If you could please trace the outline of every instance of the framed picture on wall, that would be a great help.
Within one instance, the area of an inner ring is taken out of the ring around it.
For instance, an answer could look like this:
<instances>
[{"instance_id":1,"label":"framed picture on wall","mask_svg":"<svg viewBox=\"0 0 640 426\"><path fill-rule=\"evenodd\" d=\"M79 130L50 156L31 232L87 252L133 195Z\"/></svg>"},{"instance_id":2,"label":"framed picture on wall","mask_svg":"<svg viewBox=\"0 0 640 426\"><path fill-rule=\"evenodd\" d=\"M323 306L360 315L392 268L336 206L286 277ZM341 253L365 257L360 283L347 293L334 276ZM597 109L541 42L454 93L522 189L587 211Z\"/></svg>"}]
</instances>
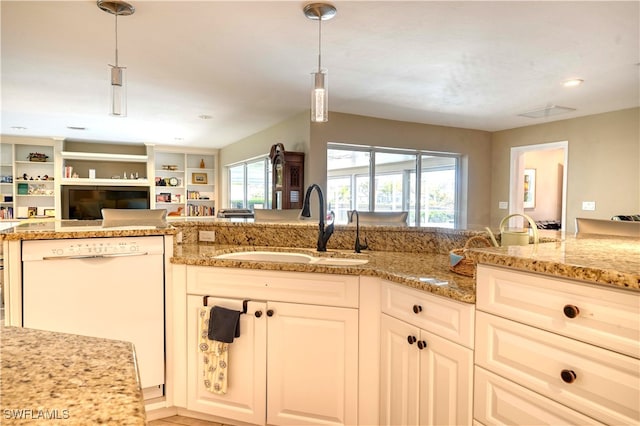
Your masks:
<instances>
[{"instance_id":1,"label":"framed picture on wall","mask_svg":"<svg viewBox=\"0 0 640 426\"><path fill-rule=\"evenodd\" d=\"M535 208L535 200L536 178L536 169L524 169L524 208Z\"/></svg>"}]
</instances>

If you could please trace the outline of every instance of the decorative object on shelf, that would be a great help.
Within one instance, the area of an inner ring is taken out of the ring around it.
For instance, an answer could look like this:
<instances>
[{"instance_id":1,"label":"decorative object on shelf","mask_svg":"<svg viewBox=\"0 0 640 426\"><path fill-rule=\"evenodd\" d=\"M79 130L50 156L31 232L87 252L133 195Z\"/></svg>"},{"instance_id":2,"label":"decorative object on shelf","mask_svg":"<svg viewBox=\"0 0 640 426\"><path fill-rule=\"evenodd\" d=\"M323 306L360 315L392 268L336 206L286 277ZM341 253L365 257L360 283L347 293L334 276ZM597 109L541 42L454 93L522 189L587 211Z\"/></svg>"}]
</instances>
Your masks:
<instances>
[{"instance_id":1,"label":"decorative object on shelf","mask_svg":"<svg viewBox=\"0 0 640 426\"><path fill-rule=\"evenodd\" d=\"M170 178L169 179L169 185L174 187L179 185L179 181L176 177L172 177Z\"/></svg>"},{"instance_id":2,"label":"decorative object on shelf","mask_svg":"<svg viewBox=\"0 0 640 426\"><path fill-rule=\"evenodd\" d=\"M321 68L321 22L324 20L330 20L335 16L337 11L335 7L326 3L312 3L305 6L303 10L306 17L312 20L318 20L319 25L318 50L318 68L317 72L312 73L313 77L313 86L311 94L311 122L328 122L328 98L327 75L327 70Z\"/></svg>"},{"instance_id":3,"label":"decorative object on shelf","mask_svg":"<svg viewBox=\"0 0 640 426\"><path fill-rule=\"evenodd\" d=\"M192 183L195 184L207 184L208 181L206 173L192 173Z\"/></svg>"},{"instance_id":4,"label":"decorative object on shelf","mask_svg":"<svg viewBox=\"0 0 640 426\"><path fill-rule=\"evenodd\" d=\"M170 203L171 201L171 193L158 193L160 194L156 194L156 202L166 203Z\"/></svg>"},{"instance_id":5,"label":"decorative object on shelf","mask_svg":"<svg viewBox=\"0 0 640 426\"><path fill-rule=\"evenodd\" d=\"M123 117L127 115L126 82L125 73L126 67L120 67L118 64L118 32L117 28L118 16L127 16L131 15L135 12L135 8L127 2L119 0L108 1L104 0L98 0L97 5L100 9L115 16L115 65L108 64L111 68L110 72L111 92L111 115Z\"/></svg>"},{"instance_id":6,"label":"decorative object on shelf","mask_svg":"<svg viewBox=\"0 0 640 426\"><path fill-rule=\"evenodd\" d=\"M18 183L17 188L17 194L20 195L28 195L29 191L29 185L26 183Z\"/></svg>"},{"instance_id":7,"label":"decorative object on shelf","mask_svg":"<svg viewBox=\"0 0 640 426\"><path fill-rule=\"evenodd\" d=\"M178 170L178 166L176 165L162 165L162 168L163 170L174 171Z\"/></svg>"},{"instance_id":8,"label":"decorative object on shelf","mask_svg":"<svg viewBox=\"0 0 640 426\"><path fill-rule=\"evenodd\" d=\"M169 212L168 215L169 216L174 216L172 217L178 216L182 216L182 212L184 209L185 208L181 206L179 207L178 207L176 211Z\"/></svg>"},{"instance_id":9,"label":"decorative object on shelf","mask_svg":"<svg viewBox=\"0 0 640 426\"><path fill-rule=\"evenodd\" d=\"M158 186L166 186L166 182L165 178L161 177L156 177L155 180L155 185Z\"/></svg>"},{"instance_id":10,"label":"decorative object on shelf","mask_svg":"<svg viewBox=\"0 0 640 426\"><path fill-rule=\"evenodd\" d=\"M33 153L29 153L27 159L32 162L46 162L48 158L47 154L35 152Z\"/></svg>"},{"instance_id":11,"label":"decorative object on shelf","mask_svg":"<svg viewBox=\"0 0 640 426\"><path fill-rule=\"evenodd\" d=\"M71 178L73 174L73 167L71 166L65 166L64 169L64 178Z\"/></svg>"},{"instance_id":12,"label":"decorative object on shelf","mask_svg":"<svg viewBox=\"0 0 640 426\"><path fill-rule=\"evenodd\" d=\"M55 217L55 209L46 209L45 207L44 211L44 215L48 217Z\"/></svg>"}]
</instances>

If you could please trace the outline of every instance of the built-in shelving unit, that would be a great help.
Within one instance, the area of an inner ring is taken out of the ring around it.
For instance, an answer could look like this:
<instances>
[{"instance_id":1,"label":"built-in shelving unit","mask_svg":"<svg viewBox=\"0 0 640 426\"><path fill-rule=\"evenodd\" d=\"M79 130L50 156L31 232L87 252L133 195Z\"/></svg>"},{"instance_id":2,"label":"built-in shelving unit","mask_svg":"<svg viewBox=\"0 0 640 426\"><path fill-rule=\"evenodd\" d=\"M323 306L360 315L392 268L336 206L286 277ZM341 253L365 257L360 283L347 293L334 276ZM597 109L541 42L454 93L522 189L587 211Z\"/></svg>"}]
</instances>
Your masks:
<instances>
[{"instance_id":1,"label":"built-in shelving unit","mask_svg":"<svg viewBox=\"0 0 640 426\"><path fill-rule=\"evenodd\" d=\"M7 144L2 144L0 147L0 220L10 219L14 219L14 192L13 183L14 179L13 166L13 145Z\"/></svg>"},{"instance_id":2,"label":"built-in shelving unit","mask_svg":"<svg viewBox=\"0 0 640 426\"><path fill-rule=\"evenodd\" d=\"M61 163L61 185L100 185L151 186L149 177L152 173L148 168L149 159L148 146L143 144L92 143L77 141L60 141L58 145L60 150L59 155Z\"/></svg>"},{"instance_id":3,"label":"built-in shelving unit","mask_svg":"<svg viewBox=\"0 0 640 426\"><path fill-rule=\"evenodd\" d=\"M150 208L164 208L173 216L215 216L216 192L217 150L184 150L178 147L159 147L149 144L104 143L57 139L16 138L0 143L0 221L25 219L33 216L63 218L62 200L66 191L74 187L114 187L126 191L130 187L146 188L150 193Z\"/></svg>"},{"instance_id":4,"label":"built-in shelving unit","mask_svg":"<svg viewBox=\"0 0 640 426\"><path fill-rule=\"evenodd\" d=\"M215 208L216 196L215 175L216 167L216 154L209 152L191 152L187 153L163 151L155 151L155 208L166 208L171 215L190 216L214 216L216 212Z\"/></svg>"},{"instance_id":5,"label":"built-in shelving unit","mask_svg":"<svg viewBox=\"0 0 640 426\"><path fill-rule=\"evenodd\" d=\"M36 216L53 216L55 212L54 157L53 146L22 144L14 144L13 149L13 215L12 219L24 219Z\"/></svg>"}]
</instances>

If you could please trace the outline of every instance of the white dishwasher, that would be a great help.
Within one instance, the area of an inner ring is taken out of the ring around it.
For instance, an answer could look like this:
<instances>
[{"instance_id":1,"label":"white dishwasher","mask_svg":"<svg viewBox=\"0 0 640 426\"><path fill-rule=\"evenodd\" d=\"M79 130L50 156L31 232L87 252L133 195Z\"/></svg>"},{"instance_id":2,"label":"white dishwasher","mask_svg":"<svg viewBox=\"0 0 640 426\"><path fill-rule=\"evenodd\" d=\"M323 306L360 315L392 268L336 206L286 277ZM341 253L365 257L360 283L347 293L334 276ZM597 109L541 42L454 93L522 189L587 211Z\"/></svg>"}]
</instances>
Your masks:
<instances>
[{"instance_id":1,"label":"white dishwasher","mask_svg":"<svg viewBox=\"0 0 640 426\"><path fill-rule=\"evenodd\" d=\"M134 343L142 387L145 391L145 399L163 395L164 372L164 236L159 236L69 239L23 241L22 246L23 278L23 327L128 341Z\"/></svg>"}]
</instances>

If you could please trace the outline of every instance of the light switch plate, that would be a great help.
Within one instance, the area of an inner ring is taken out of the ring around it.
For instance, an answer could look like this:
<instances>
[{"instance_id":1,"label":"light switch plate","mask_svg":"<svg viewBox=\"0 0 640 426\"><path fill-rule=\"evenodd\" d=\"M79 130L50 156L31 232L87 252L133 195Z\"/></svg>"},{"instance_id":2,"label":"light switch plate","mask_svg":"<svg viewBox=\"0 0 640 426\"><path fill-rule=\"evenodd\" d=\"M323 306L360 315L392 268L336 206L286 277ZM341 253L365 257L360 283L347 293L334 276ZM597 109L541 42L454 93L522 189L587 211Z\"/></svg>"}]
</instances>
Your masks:
<instances>
[{"instance_id":1,"label":"light switch plate","mask_svg":"<svg viewBox=\"0 0 640 426\"><path fill-rule=\"evenodd\" d=\"M506 201L499 201L499 209L508 209L508 202Z\"/></svg>"},{"instance_id":2,"label":"light switch plate","mask_svg":"<svg viewBox=\"0 0 640 426\"><path fill-rule=\"evenodd\" d=\"M595 201L583 201L582 204L582 210L585 211L595 211L596 209L596 205Z\"/></svg>"}]
</instances>

